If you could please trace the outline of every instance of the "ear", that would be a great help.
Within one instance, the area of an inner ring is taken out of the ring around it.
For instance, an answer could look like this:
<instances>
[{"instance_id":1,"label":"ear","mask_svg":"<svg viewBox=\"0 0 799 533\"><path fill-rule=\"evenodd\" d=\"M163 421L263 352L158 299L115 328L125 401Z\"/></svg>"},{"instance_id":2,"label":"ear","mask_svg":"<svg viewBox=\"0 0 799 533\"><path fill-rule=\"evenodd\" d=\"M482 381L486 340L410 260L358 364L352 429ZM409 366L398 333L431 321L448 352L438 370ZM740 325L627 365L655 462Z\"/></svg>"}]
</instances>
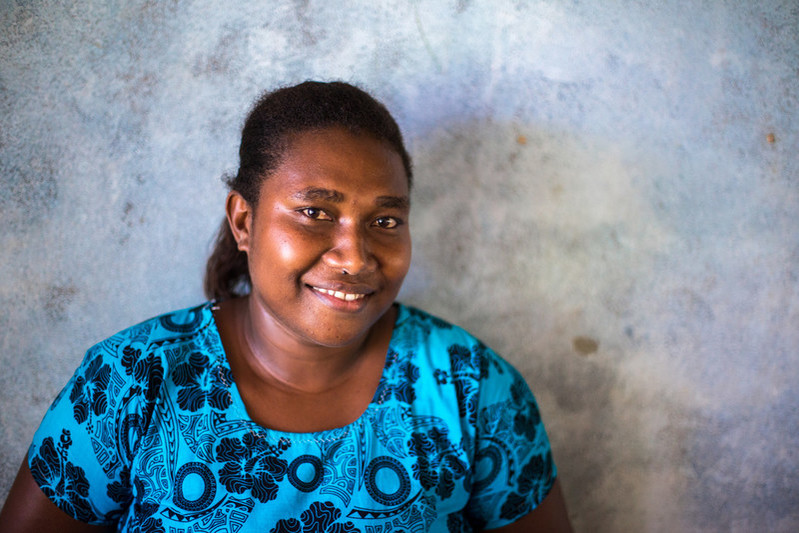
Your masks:
<instances>
[{"instance_id":1,"label":"ear","mask_svg":"<svg viewBox=\"0 0 799 533\"><path fill-rule=\"evenodd\" d=\"M228 195L226 201L226 213L229 226L240 251L248 252L250 247L250 239L252 230L253 208L237 191L231 191Z\"/></svg>"}]
</instances>

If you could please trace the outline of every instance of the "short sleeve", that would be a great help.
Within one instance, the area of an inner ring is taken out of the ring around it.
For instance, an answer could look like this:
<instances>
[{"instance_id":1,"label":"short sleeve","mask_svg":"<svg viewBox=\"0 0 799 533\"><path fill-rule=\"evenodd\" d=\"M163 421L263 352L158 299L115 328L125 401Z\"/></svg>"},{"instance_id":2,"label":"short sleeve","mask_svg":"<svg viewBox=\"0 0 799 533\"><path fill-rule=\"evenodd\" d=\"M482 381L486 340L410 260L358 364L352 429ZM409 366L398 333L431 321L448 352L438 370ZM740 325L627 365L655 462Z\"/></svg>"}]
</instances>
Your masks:
<instances>
[{"instance_id":1,"label":"short sleeve","mask_svg":"<svg viewBox=\"0 0 799 533\"><path fill-rule=\"evenodd\" d=\"M549 441L534 397L521 375L510 365L487 349L482 366L476 418L476 430L472 492L466 511L471 522L481 528L489 529L503 526L522 518L538 506L549 492L555 480L556 472Z\"/></svg>"},{"instance_id":2,"label":"short sleeve","mask_svg":"<svg viewBox=\"0 0 799 533\"><path fill-rule=\"evenodd\" d=\"M130 483L130 461L148 419L146 401L159 386L160 364L151 358L143 357L135 341L116 336L92 347L70 380L47 411L34 437L28 453L28 462L31 473L45 495L62 510L77 520L91 524L110 524L116 522L123 510L129 506L132 499Z\"/></svg>"}]
</instances>

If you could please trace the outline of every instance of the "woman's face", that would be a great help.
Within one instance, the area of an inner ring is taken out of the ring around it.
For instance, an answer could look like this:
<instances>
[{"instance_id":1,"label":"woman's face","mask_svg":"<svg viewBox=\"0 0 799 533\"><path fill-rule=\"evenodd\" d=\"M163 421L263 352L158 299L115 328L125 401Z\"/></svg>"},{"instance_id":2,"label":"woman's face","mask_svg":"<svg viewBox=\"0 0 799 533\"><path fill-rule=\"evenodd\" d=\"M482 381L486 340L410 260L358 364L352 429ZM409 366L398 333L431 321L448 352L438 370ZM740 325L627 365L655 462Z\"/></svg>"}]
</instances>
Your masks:
<instances>
[{"instance_id":1,"label":"woman's face","mask_svg":"<svg viewBox=\"0 0 799 533\"><path fill-rule=\"evenodd\" d=\"M279 167L264 180L255 212L246 213L235 208L252 209L234 192L228 201L228 213L240 249L247 251L252 285L252 298L268 320L279 326L277 330L308 345L343 346L359 341L394 302L410 264L411 244L408 221L410 203L408 183L400 156L385 143L366 136L355 136L342 129L333 128L299 134L293 138Z\"/></svg>"}]
</instances>

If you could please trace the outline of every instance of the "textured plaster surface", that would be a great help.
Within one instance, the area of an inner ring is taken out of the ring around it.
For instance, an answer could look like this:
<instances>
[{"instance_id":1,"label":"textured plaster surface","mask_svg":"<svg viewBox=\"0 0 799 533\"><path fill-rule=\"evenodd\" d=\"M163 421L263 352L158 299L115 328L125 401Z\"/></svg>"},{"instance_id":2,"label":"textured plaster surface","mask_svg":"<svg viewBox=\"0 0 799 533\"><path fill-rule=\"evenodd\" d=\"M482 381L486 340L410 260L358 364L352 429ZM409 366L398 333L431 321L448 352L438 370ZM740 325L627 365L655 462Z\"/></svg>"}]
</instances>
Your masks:
<instances>
[{"instance_id":1,"label":"textured plaster surface","mask_svg":"<svg viewBox=\"0 0 799 533\"><path fill-rule=\"evenodd\" d=\"M309 78L355 80L388 104L404 131L417 169L413 211L414 263L401 298L469 328L521 369L541 403L574 525L578 531L799 531L799 392L799 135L799 6L795 1L715 2L450 0L244 2L111 0L77 2L0 0L0 494L2 502L36 424L89 345L147 317L201 301L200 277L212 234L221 219L225 192L219 177L236 166L237 133L249 104L264 89Z\"/></svg>"}]
</instances>

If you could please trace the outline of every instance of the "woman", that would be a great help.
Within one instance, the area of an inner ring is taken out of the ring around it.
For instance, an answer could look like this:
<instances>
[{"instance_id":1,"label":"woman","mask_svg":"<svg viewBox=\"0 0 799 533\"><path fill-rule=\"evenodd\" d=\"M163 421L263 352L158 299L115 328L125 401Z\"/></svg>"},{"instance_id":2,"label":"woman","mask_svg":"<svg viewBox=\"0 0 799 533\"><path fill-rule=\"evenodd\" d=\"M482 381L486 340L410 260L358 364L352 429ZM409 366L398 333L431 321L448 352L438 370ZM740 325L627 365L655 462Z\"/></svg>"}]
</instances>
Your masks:
<instances>
[{"instance_id":1,"label":"woman","mask_svg":"<svg viewBox=\"0 0 799 533\"><path fill-rule=\"evenodd\" d=\"M212 302L145 321L94 346L44 418L3 510L1 531L337 531L468 531L499 528L504 531L570 530L547 439L533 398L519 373L464 330L394 301L410 265L411 244L408 226L411 164L399 130L386 108L351 84L309 82L265 95L250 113L243 129L238 173L229 183L225 220L207 267L205 287Z\"/></svg>"}]
</instances>

